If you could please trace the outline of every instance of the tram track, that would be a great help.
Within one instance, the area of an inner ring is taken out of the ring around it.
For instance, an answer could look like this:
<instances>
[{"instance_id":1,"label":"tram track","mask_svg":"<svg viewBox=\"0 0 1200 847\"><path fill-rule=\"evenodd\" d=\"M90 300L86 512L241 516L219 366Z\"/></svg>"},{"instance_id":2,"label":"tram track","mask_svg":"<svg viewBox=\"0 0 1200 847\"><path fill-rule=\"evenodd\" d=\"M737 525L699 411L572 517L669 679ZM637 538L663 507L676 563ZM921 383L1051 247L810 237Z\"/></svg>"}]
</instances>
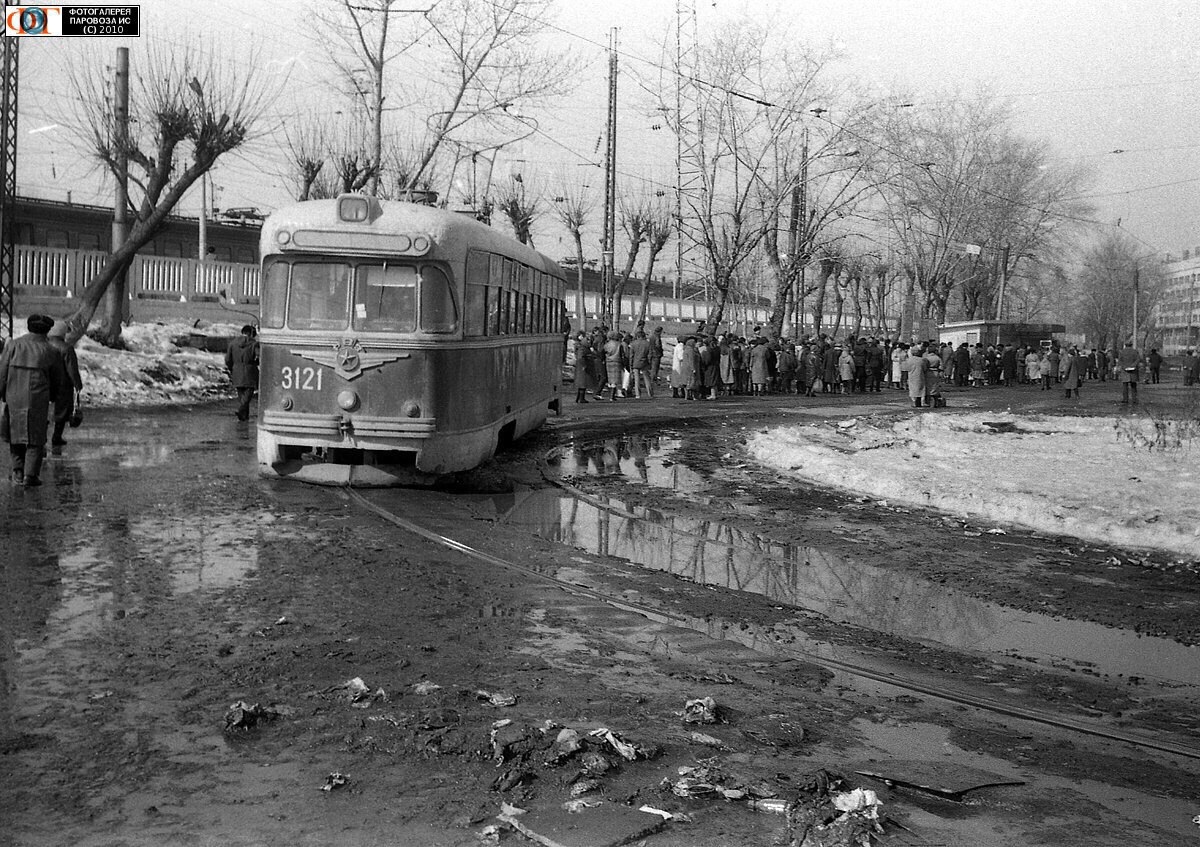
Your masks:
<instances>
[{"instance_id":1,"label":"tram track","mask_svg":"<svg viewBox=\"0 0 1200 847\"><path fill-rule=\"evenodd\" d=\"M781 655L860 679L891 686L950 704L974 709L997 716L1022 720L1064 731L1127 745L1140 749L1200 761L1200 749L1077 721L1045 710L1022 706L904 678L897 674L841 659L816 654L775 639L772 646ZM609 593L570 582L494 555L432 529L373 502L356 490L347 487L345 494L352 502L387 522L429 541L485 564L521 574L572 594L626 612L637 614L657 623L682 628L712 637L711 627L701 630L687 617L649 604L614 597ZM547 475L547 482L571 496L624 517L636 517L582 491L571 484ZM761 642L751 645L731 636L722 639L761 650ZM722 629L733 636L743 631L737 625Z\"/></svg>"}]
</instances>

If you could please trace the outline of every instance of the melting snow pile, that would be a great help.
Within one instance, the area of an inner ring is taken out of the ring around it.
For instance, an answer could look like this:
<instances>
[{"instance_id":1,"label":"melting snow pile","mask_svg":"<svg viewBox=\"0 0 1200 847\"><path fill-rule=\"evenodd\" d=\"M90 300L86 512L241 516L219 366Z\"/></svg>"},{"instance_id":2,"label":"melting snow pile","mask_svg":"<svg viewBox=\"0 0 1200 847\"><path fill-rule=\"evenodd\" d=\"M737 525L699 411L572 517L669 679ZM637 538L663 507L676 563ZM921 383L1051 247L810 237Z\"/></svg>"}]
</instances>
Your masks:
<instances>
[{"instance_id":1,"label":"melting snow pile","mask_svg":"<svg viewBox=\"0 0 1200 847\"><path fill-rule=\"evenodd\" d=\"M1125 418L1041 417L991 413L955 415L931 414L896 420L885 419L783 427L753 435L747 446L756 460L811 481L891 501L930 507L961 516L1013 524L1113 545L1163 550L1200 559L1200 476L1196 468L1197 445L1188 440L1164 450L1148 450L1129 437L1131 428L1145 435L1154 433L1154 421Z\"/></svg>"},{"instance_id":2,"label":"melting snow pile","mask_svg":"<svg viewBox=\"0 0 1200 847\"><path fill-rule=\"evenodd\" d=\"M84 406L141 405L197 401L227 396L230 391L222 355L177 345L172 341L195 331L186 324L133 324L123 329L122 336L128 350L111 350L86 337L75 345L84 384L82 399ZM206 327L207 335L236 336L240 328L231 325Z\"/></svg>"}]
</instances>

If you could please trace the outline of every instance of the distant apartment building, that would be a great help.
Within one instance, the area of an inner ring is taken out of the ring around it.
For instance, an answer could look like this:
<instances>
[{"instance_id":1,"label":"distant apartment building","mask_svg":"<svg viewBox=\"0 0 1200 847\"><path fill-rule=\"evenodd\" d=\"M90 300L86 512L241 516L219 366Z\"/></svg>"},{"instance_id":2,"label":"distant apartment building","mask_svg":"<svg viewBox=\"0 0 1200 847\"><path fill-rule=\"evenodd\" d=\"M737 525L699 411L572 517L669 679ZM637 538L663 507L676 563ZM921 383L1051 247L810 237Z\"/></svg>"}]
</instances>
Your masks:
<instances>
[{"instance_id":1,"label":"distant apartment building","mask_svg":"<svg viewBox=\"0 0 1200 847\"><path fill-rule=\"evenodd\" d=\"M1176 355L1187 349L1194 349L1200 345L1200 246L1193 251L1184 250L1181 259L1168 255L1162 266L1164 289L1153 311L1156 330L1164 355Z\"/></svg>"}]
</instances>

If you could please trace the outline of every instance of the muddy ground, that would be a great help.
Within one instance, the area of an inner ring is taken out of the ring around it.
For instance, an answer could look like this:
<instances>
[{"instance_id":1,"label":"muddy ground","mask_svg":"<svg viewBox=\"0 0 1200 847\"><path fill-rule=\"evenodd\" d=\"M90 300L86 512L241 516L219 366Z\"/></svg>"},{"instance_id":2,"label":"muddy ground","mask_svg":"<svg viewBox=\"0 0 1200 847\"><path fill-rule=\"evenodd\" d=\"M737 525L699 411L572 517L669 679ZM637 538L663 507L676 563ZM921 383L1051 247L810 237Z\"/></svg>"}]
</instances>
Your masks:
<instances>
[{"instance_id":1,"label":"muddy ground","mask_svg":"<svg viewBox=\"0 0 1200 847\"><path fill-rule=\"evenodd\" d=\"M746 430L797 419L794 400L683 402L663 400L576 406L485 468L436 491L367 491L365 503L475 548L483 558L416 535L341 491L259 480L254 475L253 426L235 422L230 404L133 412L98 410L48 468L44 489L0 489L4 559L0 606L0 844L190 844L481 844L505 801L544 816L570 798L605 801L576 817L560 842L598 844L637 832L624 810L645 804L677 814L647 845L800 844L830 772L883 798L883 844L1102 845L1196 843L1198 716L1193 690L1149 691L1138 682L891 636L724 588L707 587L543 538L504 517L526 492L551 486L558 472L542 460L562 444L672 431L682 442L674 458L708 479L704 491L673 494L612 477L574 477L571 484L588 495L714 520L902 571L1010 606L1195 643L1200 634L1195 573L1160 560L1024 533L972 536L941 516L884 508L843 495L778 482L738 453ZM792 817L754 810L738 796L678 797L669 787L682 766L706 767L709 782L795 803ZM629 761L596 740L574 754L551 749L560 728L611 729L652 757ZM1056 411L1058 399L996 389L959 398L989 409L1020 403ZM961 788L995 780L1024 783L969 791L963 803L854 771ZM852 413L906 414L898 395L838 400ZM722 723L684 724L684 704L703 695L715 698ZM1091 729L1088 734L1002 714L1006 703ZM226 728L238 701L268 708L255 726ZM1089 384L1083 410L1112 413L1112 388ZM1161 741L1182 755L1103 738L1105 732ZM1188 403L1181 389L1165 385L1156 402ZM821 659L849 657L871 677ZM356 701L344 684L356 677L369 689ZM527 843L520 834L503 829L501 843ZM999 711L965 704L984 697Z\"/></svg>"}]
</instances>

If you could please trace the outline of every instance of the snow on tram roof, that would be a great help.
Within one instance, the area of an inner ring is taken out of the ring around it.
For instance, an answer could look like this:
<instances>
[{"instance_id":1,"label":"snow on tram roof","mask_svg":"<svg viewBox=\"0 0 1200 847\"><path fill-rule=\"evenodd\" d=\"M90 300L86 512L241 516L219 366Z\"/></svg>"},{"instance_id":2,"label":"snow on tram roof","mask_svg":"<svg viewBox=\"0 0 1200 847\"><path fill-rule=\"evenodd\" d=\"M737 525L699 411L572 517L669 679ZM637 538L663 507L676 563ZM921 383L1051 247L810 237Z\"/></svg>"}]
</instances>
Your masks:
<instances>
[{"instance_id":1,"label":"snow on tram roof","mask_svg":"<svg viewBox=\"0 0 1200 847\"><path fill-rule=\"evenodd\" d=\"M557 262L504 232L476 220L468 215L422 204L390 200L377 201L380 213L370 221L348 222L339 219L339 203L342 198L361 195L342 195L341 198L301 201L279 208L268 216L263 224L261 235L261 251L263 256L280 251L275 234L282 230L292 231L308 229L327 232L371 232L379 235L420 233L431 236L441 252L454 253L468 248L483 249L501 254L558 277L565 276Z\"/></svg>"}]
</instances>

